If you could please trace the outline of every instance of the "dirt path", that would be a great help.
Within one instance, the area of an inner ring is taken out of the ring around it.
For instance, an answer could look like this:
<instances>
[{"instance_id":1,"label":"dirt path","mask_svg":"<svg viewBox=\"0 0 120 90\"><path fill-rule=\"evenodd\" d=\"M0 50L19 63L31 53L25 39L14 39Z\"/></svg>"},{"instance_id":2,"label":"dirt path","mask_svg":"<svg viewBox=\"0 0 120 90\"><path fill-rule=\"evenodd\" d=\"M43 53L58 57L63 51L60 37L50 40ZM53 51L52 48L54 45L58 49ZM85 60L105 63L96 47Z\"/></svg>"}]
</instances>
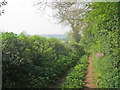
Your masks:
<instances>
[{"instance_id":1,"label":"dirt path","mask_svg":"<svg viewBox=\"0 0 120 90\"><path fill-rule=\"evenodd\" d=\"M95 73L92 73L92 64L91 57L87 58L89 59L88 62L89 64L87 68L87 73L85 83L86 83L85 86L87 88L97 88L97 85L95 85L93 80L92 76L95 76Z\"/></svg>"}]
</instances>

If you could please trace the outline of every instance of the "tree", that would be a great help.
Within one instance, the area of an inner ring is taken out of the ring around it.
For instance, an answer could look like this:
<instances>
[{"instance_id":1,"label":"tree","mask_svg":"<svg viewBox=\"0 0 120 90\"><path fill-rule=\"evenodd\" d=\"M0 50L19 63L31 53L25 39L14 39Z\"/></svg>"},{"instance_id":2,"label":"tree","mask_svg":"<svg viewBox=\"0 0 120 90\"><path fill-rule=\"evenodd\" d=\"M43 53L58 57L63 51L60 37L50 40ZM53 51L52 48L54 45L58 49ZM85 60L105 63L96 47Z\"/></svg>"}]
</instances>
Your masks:
<instances>
[{"instance_id":1,"label":"tree","mask_svg":"<svg viewBox=\"0 0 120 90\"><path fill-rule=\"evenodd\" d=\"M0 2L0 8L1 8L1 6L3 6L7 4L6 0L1 0ZM4 9L1 10L1 9L0 10L0 15L4 14Z\"/></svg>"},{"instance_id":2,"label":"tree","mask_svg":"<svg viewBox=\"0 0 120 90\"><path fill-rule=\"evenodd\" d=\"M43 1L36 3L41 6L40 7L41 9L42 7L44 11L46 7L50 7L51 8L56 12L53 16L53 17L58 19L58 22L66 25L70 26L72 31L72 38L74 42L79 42L81 37L81 33L80 35L82 29L85 25L86 24L84 20L83 21L84 16L83 16L87 10L87 8L86 3L81 3L76 1L74 2L70 1L72 2L63 2L59 0L53 0L52 2L48 2L44 0Z\"/></svg>"}]
</instances>

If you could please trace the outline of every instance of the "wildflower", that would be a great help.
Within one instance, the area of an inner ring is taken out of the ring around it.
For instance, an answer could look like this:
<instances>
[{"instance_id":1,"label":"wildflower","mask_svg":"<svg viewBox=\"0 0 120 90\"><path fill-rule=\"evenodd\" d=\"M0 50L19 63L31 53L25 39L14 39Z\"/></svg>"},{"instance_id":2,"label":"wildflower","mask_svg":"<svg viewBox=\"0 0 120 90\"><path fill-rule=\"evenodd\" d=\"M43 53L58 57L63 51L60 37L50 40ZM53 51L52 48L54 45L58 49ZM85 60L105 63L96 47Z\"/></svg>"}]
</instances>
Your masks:
<instances>
[{"instance_id":1,"label":"wildflower","mask_svg":"<svg viewBox=\"0 0 120 90\"><path fill-rule=\"evenodd\" d=\"M100 55L99 53L95 54L97 55L97 59Z\"/></svg>"},{"instance_id":2,"label":"wildflower","mask_svg":"<svg viewBox=\"0 0 120 90\"><path fill-rule=\"evenodd\" d=\"M103 53L99 54L101 53L98 53L96 54L97 58L104 56L103 55Z\"/></svg>"}]
</instances>

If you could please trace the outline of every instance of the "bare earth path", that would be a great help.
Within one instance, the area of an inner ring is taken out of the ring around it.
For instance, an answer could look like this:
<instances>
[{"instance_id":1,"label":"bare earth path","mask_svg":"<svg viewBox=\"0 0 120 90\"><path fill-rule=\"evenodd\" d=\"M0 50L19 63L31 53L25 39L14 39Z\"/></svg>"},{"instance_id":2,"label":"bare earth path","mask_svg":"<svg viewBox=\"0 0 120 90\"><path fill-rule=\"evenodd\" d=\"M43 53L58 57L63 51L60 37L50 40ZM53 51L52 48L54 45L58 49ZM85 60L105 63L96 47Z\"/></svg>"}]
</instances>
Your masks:
<instances>
[{"instance_id":1,"label":"bare earth path","mask_svg":"<svg viewBox=\"0 0 120 90\"><path fill-rule=\"evenodd\" d=\"M96 76L94 75L96 74L92 73L92 64L91 57L89 57L88 60L89 65L88 65L87 69L87 73L85 83L86 83L85 86L87 88L97 88L97 85L95 85L93 80L92 76Z\"/></svg>"}]
</instances>

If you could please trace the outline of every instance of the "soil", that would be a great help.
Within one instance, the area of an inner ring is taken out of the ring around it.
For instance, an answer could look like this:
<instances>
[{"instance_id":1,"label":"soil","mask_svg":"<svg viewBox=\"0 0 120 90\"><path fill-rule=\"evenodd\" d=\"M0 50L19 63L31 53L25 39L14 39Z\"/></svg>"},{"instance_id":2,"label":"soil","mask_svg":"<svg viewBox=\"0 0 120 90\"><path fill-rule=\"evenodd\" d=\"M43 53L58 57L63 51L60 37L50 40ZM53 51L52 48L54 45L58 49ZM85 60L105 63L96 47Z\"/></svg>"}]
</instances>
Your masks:
<instances>
[{"instance_id":1,"label":"soil","mask_svg":"<svg viewBox=\"0 0 120 90\"><path fill-rule=\"evenodd\" d=\"M96 73L92 73L92 71L94 71L92 67L92 62L91 57L88 57L88 62L89 64L87 68L87 72L86 70L87 73L85 77L86 77L86 80L84 81L85 83L85 88L98 88L98 86L94 83L93 76L96 76ZM49 86L49 88L61 88L61 84L64 82L65 82L67 74L68 74L72 71L70 70L72 69L68 70L64 76L55 83L57 84ZM95 78L96 80L96 77Z\"/></svg>"},{"instance_id":2,"label":"soil","mask_svg":"<svg viewBox=\"0 0 120 90\"><path fill-rule=\"evenodd\" d=\"M86 76L85 85L86 88L97 88L97 86L94 82L93 80L93 76L97 76L96 75L96 73L92 73L92 64L91 57L88 57L88 61L89 65L88 65L87 69L86 73L87 72ZM95 77L95 78L96 78L97 77Z\"/></svg>"}]
</instances>

